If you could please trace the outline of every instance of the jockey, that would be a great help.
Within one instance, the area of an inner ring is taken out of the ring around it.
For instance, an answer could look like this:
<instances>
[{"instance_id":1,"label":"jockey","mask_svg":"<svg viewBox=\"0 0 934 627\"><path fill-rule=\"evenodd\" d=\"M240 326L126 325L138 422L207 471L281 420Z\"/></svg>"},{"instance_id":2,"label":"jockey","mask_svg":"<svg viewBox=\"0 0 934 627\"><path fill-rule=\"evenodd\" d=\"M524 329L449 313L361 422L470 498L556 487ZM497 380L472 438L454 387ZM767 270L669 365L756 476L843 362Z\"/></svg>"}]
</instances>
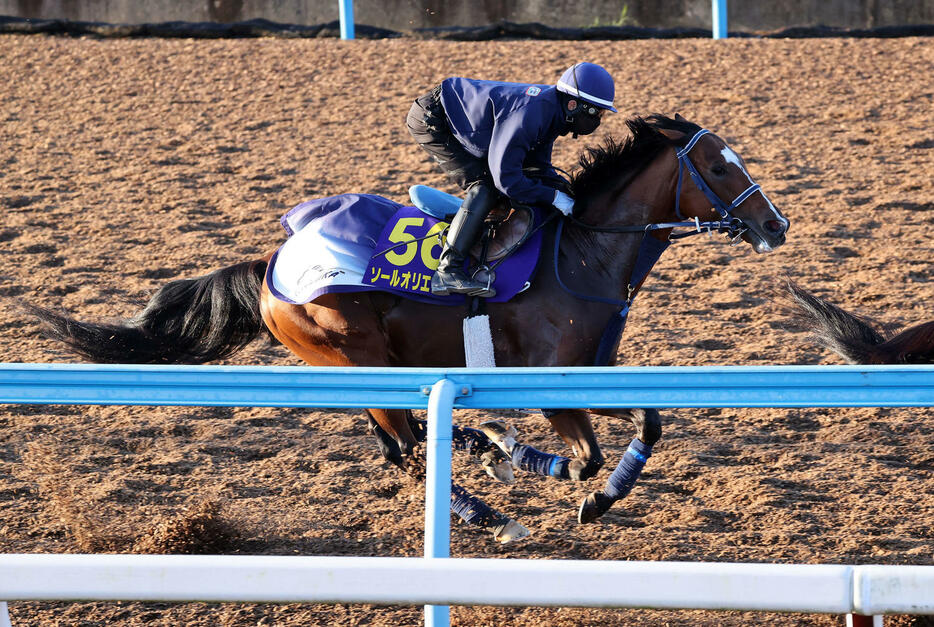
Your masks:
<instances>
[{"instance_id":1,"label":"jockey","mask_svg":"<svg viewBox=\"0 0 934 627\"><path fill-rule=\"evenodd\" d=\"M552 147L557 137L572 133L574 138L595 132L606 109L616 113L613 103L615 88L612 77L602 66L585 62L571 66L555 85L520 84L453 77L447 79L413 103L407 117L407 127L414 138L439 164L444 172L466 192L465 200L450 224L438 267L431 284L432 294L462 293L479 296L492 296L486 284L469 277L464 270L464 260L480 236L485 219L501 194L518 203L553 206L567 216L573 211L574 200L564 192L567 182L556 173L551 163ZM542 178L530 178L522 171L526 168L536 168L542 172Z\"/></svg>"}]
</instances>

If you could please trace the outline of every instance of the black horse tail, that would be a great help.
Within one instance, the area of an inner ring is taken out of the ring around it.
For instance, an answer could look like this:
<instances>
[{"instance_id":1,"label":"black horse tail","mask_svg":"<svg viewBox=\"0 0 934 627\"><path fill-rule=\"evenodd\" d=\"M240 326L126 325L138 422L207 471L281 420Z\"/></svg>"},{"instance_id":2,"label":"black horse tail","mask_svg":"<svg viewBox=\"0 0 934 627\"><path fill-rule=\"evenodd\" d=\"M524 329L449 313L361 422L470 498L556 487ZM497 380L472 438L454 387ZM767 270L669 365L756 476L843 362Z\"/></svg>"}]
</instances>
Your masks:
<instances>
[{"instance_id":1,"label":"black horse tail","mask_svg":"<svg viewBox=\"0 0 934 627\"><path fill-rule=\"evenodd\" d=\"M83 322L34 305L26 305L27 310L44 322L45 335L66 344L73 352L92 362L105 363L170 364L199 364L228 357L240 351L265 330L259 306L260 291L267 264L265 260L260 259L233 265L199 278L177 280L163 286L150 300L143 310L132 318L113 324Z\"/></svg>"},{"instance_id":2,"label":"black horse tail","mask_svg":"<svg viewBox=\"0 0 934 627\"><path fill-rule=\"evenodd\" d=\"M834 352L852 364L934 363L934 320L914 326L889 337L873 327L880 325L871 319L854 315L808 292L793 282L787 281L787 288L792 301L798 308L798 317L812 333L812 337L817 343Z\"/></svg>"}]
</instances>

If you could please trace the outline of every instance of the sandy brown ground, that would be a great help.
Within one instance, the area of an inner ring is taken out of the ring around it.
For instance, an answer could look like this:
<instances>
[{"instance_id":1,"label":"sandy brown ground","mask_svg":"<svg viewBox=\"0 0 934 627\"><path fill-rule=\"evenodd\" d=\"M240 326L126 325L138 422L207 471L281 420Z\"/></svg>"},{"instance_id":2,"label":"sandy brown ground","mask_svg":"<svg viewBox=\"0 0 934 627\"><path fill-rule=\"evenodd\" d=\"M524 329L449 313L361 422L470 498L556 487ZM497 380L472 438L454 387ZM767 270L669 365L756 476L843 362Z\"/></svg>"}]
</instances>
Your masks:
<instances>
[{"instance_id":1,"label":"sandy brown ground","mask_svg":"<svg viewBox=\"0 0 934 627\"><path fill-rule=\"evenodd\" d=\"M282 243L279 215L304 199L350 191L372 192L403 202L410 183L430 183L454 192L410 140L402 122L411 100L447 75L552 83L572 61L604 63L617 80L619 115L609 117L597 136L623 134L625 116L676 111L727 138L793 225L787 245L768 257L718 240L687 240L666 254L634 308L620 362L635 365L841 363L805 341L772 298L784 274L851 309L900 324L934 318L931 229L934 188L934 41L927 39L445 43L412 41L110 40L4 36L0 38L0 212L0 362L76 361L39 335L37 326L13 307L18 300L59 308L91 320L128 316L160 285L254 257ZM215 551L227 553L418 556L422 552L423 487L382 462L360 412L251 409L3 406L0 410L0 552ZM455 473L463 483L533 529L533 538L515 546L499 547L482 531L455 525L452 555L499 558L916 564L934 564L934 416L930 410L873 409L731 410L665 411L665 434L634 493L593 526L578 526L573 519L581 497L604 483L608 470L583 486L524 475L513 488L492 484L477 467L457 457ZM217 604L15 603L10 609L14 625L413 625L421 622L420 607ZM451 609L456 625L842 625L840 616L481 607ZM528 443L567 454L542 419L501 411L519 427ZM613 465L632 436L630 426L598 418L598 434ZM292 354L257 343L229 363L298 365ZM555 164L572 169L584 142L558 140ZM457 421L476 425L485 415L460 411ZM226 530L213 546L198 547L197 540Z\"/></svg>"}]
</instances>

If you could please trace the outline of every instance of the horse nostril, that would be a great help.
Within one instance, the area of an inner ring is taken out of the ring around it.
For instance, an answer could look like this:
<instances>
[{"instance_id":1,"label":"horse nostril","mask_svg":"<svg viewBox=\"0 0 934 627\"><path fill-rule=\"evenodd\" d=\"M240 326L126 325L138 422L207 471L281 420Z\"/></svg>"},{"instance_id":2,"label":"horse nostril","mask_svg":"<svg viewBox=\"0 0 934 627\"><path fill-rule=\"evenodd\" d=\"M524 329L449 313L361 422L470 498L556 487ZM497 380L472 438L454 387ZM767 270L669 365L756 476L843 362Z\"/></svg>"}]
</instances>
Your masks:
<instances>
[{"instance_id":1,"label":"horse nostril","mask_svg":"<svg viewBox=\"0 0 934 627\"><path fill-rule=\"evenodd\" d=\"M767 220L764 225L767 231L772 234L776 235L780 235L784 233L786 229L785 223L781 221L777 220Z\"/></svg>"}]
</instances>

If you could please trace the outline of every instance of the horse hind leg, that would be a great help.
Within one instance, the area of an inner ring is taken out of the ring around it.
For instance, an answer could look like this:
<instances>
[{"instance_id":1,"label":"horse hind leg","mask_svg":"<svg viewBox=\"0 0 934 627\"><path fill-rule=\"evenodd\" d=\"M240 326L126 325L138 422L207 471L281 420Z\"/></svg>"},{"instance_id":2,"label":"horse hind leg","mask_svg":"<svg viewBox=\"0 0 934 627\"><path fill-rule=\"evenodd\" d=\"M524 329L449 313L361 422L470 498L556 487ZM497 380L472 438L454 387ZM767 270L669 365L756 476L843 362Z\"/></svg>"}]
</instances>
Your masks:
<instances>
[{"instance_id":1,"label":"horse hind leg","mask_svg":"<svg viewBox=\"0 0 934 627\"><path fill-rule=\"evenodd\" d=\"M575 459L559 458L555 465L557 469L552 476L580 481L588 479L594 476L604 464L604 458L597 442L588 412L580 409L560 409L556 410L542 410L542 414L548 419L556 432L571 449L575 455ZM533 463L540 464L538 460L540 456L536 455L529 460ZM536 452L547 457L546 453ZM561 470L562 464L567 470ZM529 451L524 454L529 456Z\"/></svg>"},{"instance_id":2,"label":"horse hind leg","mask_svg":"<svg viewBox=\"0 0 934 627\"><path fill-rule=\"evenodd\" d=\"M367 299L356 300L352 295L326 295L320 305L310 304L304 306L290 305L273 298L265 285L260 303L263 320L273 335L295 354L312 366L390 366L387 346L378 340L381 335L373 308L366 305ZM411 474L424 477L424 459L417 452L419 441L412 429L418 425L409 410L374 409L367 409L368 421L384 455ZM492 529L495 539L503 544L529 535L528 529L506 516L497 512L453 483L451 509L468 523ZM423 442L428 429L416 428ZM470 442L474 438L467 437L463 442Z\"/></svg>"},{"instance_id":3,"label":"horse hind leg","mask_svg":"<svg viewBox=\"0 0 934 627\"><path fill-rule=\"evenodd\" d=\"M366 410L368 421L368 429L375 437L382 457L399 468L404 469L405 466L401 450L396 440L387 434L375 419L370 410Z\"/></svg>"},{"instance_id":4,"label":"horse hind leg","mask_svg":"<svg viewBox=\"0 0 934 627\"><path fill-rule=\"evenodd\" d=\"M454 424L452 428L452 445L454 449L464 451L479 460L482 468L489 476L505 484L510 485L514 483L515 478L510 457L503 453L497 445L488 438L484 431ZM416 419L409 411L408 417L409 425L418 442L424 442L427 437L427 420Z\"/></svg>"},{"instance_id":5,"label":"horse hind leg","mask_svg":"<svg viewBox=\"0 0 934 627\"><path fill-rule=\"evenodd\" d=\"M368 298L353 294L326 294L312 303L297 305L286 303L273 297L265 284L259 304L263 320L272 334L296 355L312 366L391 366L388 352L377 315ZM367 410L372 431L376 434L381 451L386 458L419 478L424 475L424 464L417 451L418 443L408 424L407 410L371 408ZM379 432L373 429L373 423L379 426Z\"/></svg>"},{"instance_id":6,"label":"horse hind leg","mask_svg":"<svg viewBox=\"0 0 934 627\"><path fill-rule=\"evenodd\" d=\"M503 544L529 536L531 532L518 522L495 510L457 484L452 482L451 510L469 525L491 529L495 540ZM385 458L399 467L403 467L402 455L394 438L389 437L372 416L368 415L370 430L377 438L381 452ZM473 433L458 435L457 430L479 433L487 445L499 450L477 430L467 428L455 427L455 433L452 439L456 449L467 450L482 448L483 444ZM427 435L427 421L415 419L408 411L413 433L420 442L424 442ZM512 478L511 466L507 463L510 481Z\"/></svg>"},{"instance_id":7,"label":"horse hind leg","mask_svg":"<svg viewBox=\"0 0 934 627\"><path fill-rule=\"evenodd\" d=\"M407 416L410 410L370 408L366 410L368 421L368 429L376 438L380 452L387 461L419 479L424 478L425 468L425 461L420 449L419 443L424 441L411 431L407 423ZM404 425L406 430L412 435L410 443L406 438L392 435L387 429L386 424Z\"/></svg>"},{"instance_id":8,"label":"horse hind leg","mask_svg":"<svg viewBox=\"0 0 934 627\"><path fill-rule=\"evenodd\" d=\"M451 490L451 510L467 523L473 526L490 529L496 541L504 544L532 535L528 529L516 521L490 507L480 499L472 495L456 483L452 483Z\"/></svg>"}]
</instances>

